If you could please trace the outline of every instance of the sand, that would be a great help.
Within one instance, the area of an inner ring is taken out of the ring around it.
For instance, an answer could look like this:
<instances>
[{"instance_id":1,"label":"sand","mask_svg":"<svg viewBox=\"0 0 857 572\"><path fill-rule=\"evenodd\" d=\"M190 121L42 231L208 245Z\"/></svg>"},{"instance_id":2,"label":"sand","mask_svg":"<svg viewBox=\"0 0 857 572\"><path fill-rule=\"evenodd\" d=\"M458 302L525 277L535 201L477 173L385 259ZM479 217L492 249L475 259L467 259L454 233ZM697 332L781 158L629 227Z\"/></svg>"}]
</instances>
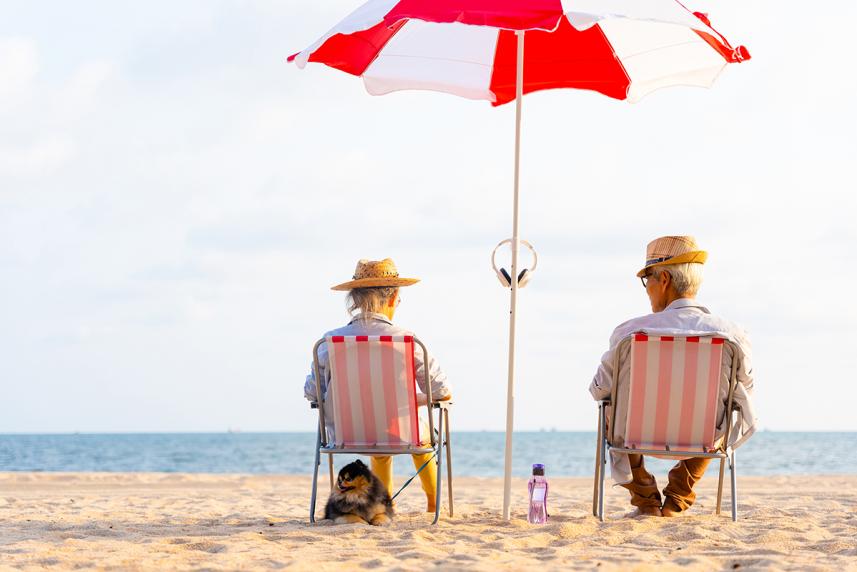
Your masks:
<instances>
[{"instance_id":1,"label":"sand","mask_svg":"<svg viewBox=\"0 0 857 572\"><path fill-rule=\"evenodd\" d=\"M515 502L511 523L501 520L502 479L461 478L456 481L456 517L443 516L437 528L418 509L425 503L418 485L410 487L400 498L398 519L390 526L309 524L307 517L309 478L296 476L270 476L90 473L0 473L0 570L18 570L91 568L112 570L273 569L307 570L380 569L518 570L537 569L661 570L691 567L695 569L857 570L857 476L743 477L739 481L742 502L739 522L713 515L715 481L707 476L699 486L699 498L691 513L679 518L628 518L627 492L614 488L607 495L607 522L600 523L590 515L591 480L583 478L551 478L551 521L545 526L530 526L524 518L526 481L514 481Z\"/></svg>"}]
</instances>

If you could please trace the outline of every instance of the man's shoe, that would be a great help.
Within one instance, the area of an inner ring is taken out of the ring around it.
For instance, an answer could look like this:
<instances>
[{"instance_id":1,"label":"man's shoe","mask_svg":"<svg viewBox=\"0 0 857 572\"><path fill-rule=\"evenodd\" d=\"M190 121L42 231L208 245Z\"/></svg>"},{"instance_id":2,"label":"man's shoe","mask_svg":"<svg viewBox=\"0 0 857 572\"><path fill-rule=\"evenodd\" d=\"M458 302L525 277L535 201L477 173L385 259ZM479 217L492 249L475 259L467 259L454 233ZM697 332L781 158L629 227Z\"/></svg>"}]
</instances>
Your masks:
<instances>
[{"instance_id":1,"label":"man's shoe","mask_svg":"<svg viewBox=\"0 0 857 572\"><path fill-rule=\"evenodd\" d=\"M643 507L638 507L627 516L634 518L644 516L651 516L658 517L662 516L661 509L656 506L647 506Z\"/></svg>"},{"instance_id":2,"label":"man's shoe","mask_svg":"<svg viewBox=\"0 0 857 572\"><path fill-rule=\"evenodd\" d=\"M683 512L673 500L667 497L661 509L661 515L665 517L672 517L679 516Z\"/></svg>"}]
</instances>

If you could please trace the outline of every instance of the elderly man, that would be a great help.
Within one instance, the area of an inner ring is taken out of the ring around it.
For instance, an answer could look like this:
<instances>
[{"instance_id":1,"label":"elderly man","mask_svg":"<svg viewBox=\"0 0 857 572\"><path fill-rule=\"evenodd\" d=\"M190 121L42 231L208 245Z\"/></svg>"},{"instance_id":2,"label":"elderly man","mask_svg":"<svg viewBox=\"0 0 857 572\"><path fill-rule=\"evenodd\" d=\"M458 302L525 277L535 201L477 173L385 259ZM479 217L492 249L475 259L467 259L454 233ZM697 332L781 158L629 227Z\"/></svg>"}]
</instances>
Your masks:
<instances>
[{"instance_id":1,"label":"elderly man","mask_svg":"<svg viewBox=\"0 0 857 572\"><path fill-rule=\"evenodd\" d=\"M613 364L620 342L630 334L640 332L656 335L717 335L735 342L740 350L737 387L733 398L740 415L735 432L730 432L730 442L735 448L753 433L756 422L749 396L753 386L750 344L745 331L734 323L714 315L695 299L702 281L702 268L708 254L700 249L692 236L665 236L648 243L645 267L637 274L646 290L653 313L632 319L618 326L610 337L610 348L603 356L600 365L590 386L590 392L597 401L609 397L614 379ZM630 491L632 505L637 507L637 514L655 516L674 516L689 509L695 499L693 487L702 477L711 459L706 458L693 458L681 461L669 472L669 482L665 489L663 502L654 477L646 470L642 455L628 455L611 452L613 479Z\"/></svg>"}]
</instances>

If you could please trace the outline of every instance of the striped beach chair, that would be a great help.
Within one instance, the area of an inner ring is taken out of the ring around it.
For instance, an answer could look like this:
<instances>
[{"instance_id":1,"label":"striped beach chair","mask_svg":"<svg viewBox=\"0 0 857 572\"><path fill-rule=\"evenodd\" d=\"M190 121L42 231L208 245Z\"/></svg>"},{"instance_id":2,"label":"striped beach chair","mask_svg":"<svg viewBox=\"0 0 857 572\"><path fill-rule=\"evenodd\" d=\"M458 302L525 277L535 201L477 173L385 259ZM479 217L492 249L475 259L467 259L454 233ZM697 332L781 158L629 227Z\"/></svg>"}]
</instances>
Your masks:
<instances>
[{"instance_id":1,"label":"striped beach chair","mask_svg":"<svg viewBox=\"0 0 857 572\"><path fill-rule=\"evenodd\" d=\"M424 363L428 364L428 353L423 343L414 336L330 336L318 340L313 349L313 365L317 391L317 402L312 405L319 410L319 420L310 509L310 521L314 523L318 474L321 456L327 454L331 489L334 485L333 454L388 455L433 453L438 473L434 525L438 519L441 495L441 454L446 448L449 514L453 515L452 477L449 420L449 401L433 403L428 367L423 368L427 405L428 435L422 434L416 396L415 346L419 345L423 352ZM330 376L326 393L322 388L318 356L319 347L326 343ZM332 415L333 435L327 431L326 415Z\"/></svg>"},{"instance_id":2,"label":"striped beach chair","mask_svg":"<svg viewBox=\"0 0 857 572\"><path fill-rule=\"evenodd\" d=\"M729 445L729 432L733 415L733 393L737 382L738 348L728 340L716 337L678 336L659 336L636 333L621 342L613 365L614 379L610 399L599 402L598 438L593 499L593 515L603 521L604 480L610 452L648 455L676 459L699 457L721 459L716 508L716 513L720 515L725 463L729 463L731 482L732 519L737 521L737 493L735 452ZM728 370L723 370L724 356L733 356ZM718 419L718 409L724 411ZM731 350L724 355L726 346Z\"/></svg>"}]
</instances>

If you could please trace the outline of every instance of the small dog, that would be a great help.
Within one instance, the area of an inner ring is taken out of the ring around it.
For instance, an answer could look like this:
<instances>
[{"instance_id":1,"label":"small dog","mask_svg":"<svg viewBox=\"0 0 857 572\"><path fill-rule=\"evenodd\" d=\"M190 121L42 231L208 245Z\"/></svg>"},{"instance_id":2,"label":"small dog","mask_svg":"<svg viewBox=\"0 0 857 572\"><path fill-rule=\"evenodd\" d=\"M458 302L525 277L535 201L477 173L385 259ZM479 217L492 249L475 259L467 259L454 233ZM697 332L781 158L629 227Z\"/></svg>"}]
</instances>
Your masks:
<instances>
[{"instance_id":1,"label":"small dog","mask_svg":"<svg viewBox=\"0 0 857 572\"><path fill-rule=\"evenodd\" d=\"M375 525L382 525L391 522L394 515L392 501L388 492L378 477L360 460L356 460L341 469L338 476L337 485L331 493L325 509L324 518L332 520L337 524L350 523L359 523Z\"/></svg>"}]
</instances>

